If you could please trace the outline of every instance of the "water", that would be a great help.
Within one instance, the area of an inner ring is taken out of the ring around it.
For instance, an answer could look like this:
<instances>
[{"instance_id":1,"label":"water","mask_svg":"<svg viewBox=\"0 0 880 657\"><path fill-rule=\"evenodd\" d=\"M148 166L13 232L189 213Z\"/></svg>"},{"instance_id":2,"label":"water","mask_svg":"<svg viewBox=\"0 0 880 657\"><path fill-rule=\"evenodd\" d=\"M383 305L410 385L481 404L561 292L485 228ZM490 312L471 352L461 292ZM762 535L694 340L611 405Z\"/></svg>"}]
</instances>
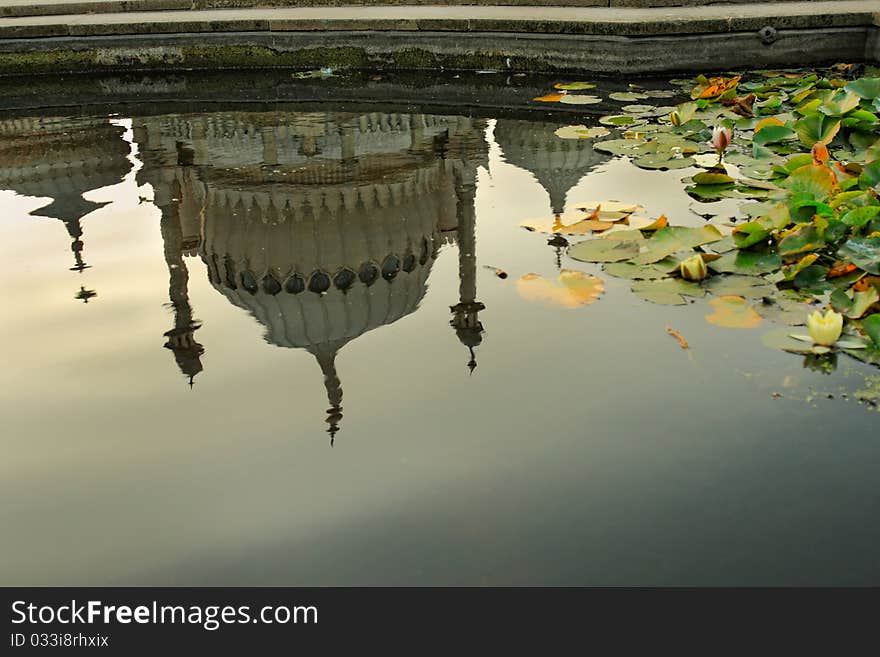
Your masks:
<instances>
[{"instance_id":1,"label":"water","mask_svg":"<svg viewBox=\"0 0 880 657\"><path fill-rule=\"evenodd\" d=\"M877 410L856 399L877 386L877 371L842 356L831 375L805 367L804 358L764 348L759 330L723 329L705 322L706 300L684 307L655 306L635 298L625 281L573 260L519 222L552 216L587 200L620 199L694 226L703 221L679 181L688 171L649 172L593 151L589 141L559 140L554 130L585 119L484 107L428 112L403 101L358 106L335 99L301 108L210 104L197 111L171 102L9 112L0 125L0 245L5 301L0 488L0 583L5 585L682 584L880 584L880 448ZM601 276L607 289L597 303L573 308L531 301L517 294L517 279L529 272L554 280L561 266ZM684 352L665 328L679 329L692 347Z\"/></svg>"}]
</instances>

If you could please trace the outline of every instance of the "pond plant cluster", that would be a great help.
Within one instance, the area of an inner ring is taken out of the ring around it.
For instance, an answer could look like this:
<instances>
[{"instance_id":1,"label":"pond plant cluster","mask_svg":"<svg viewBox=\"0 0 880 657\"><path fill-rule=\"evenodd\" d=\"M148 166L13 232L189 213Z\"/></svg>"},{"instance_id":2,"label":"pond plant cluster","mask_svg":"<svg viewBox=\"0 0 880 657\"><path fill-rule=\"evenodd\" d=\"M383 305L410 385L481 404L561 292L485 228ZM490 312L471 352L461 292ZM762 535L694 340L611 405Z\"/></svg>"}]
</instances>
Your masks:
<instances>
[{"instance_id":1,"label":"pond plant cluster","mask_svg":"<svg viewBox=\"0 0 880 657\"><path fill-rule=\"evenodd\" d=\"M607 275L632 280L632 291L642 299L661 304L683 304L711 294L709 322L732 328L755 328L765 319L784 326L763 336L767 346L820 358L841 352L868 363L880 365L880 107L880 78L849 64L820 71L768 71L671 81L681 94L630 85L631 91L612 94L610 99L625 103L620 114L600 117L598 127L568 126L556 131L562 139L593 139L595 150L629 158L636 167L662 170L703 169L682 179L686 193L701 204L737 198L739 220L729 214L708 215L705 226L681 226L665 216L647 216L639 204L614 201L586 203L552 222L523 224L527 229L559 236L589 237L568 246L568 255L575 260L600 264ZM601 99L581 92L595 87L589 82L558 83L553 92L535 101L590 105ZM649 104L654 98L689 97L684 103L659 107ZM587 300L594 300L602 285L595 283Z\"/></svg>"}]
</instances>

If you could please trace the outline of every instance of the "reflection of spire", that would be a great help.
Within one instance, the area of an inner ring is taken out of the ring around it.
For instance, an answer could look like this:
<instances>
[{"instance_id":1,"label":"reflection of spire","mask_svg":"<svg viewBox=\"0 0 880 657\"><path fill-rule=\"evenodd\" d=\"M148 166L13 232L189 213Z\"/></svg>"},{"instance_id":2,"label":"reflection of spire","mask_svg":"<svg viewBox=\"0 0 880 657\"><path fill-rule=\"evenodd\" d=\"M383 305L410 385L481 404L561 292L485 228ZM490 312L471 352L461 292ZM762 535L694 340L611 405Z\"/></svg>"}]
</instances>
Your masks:
<instances>
[{"instance_id":1,"label":"reflection of spire","mask_svg":"<svg viewBox=\"0 0 880 657\"><path fill-rule=\"evenodd\" d=\"M547 243L550 246L554 248L555 256L555 264L558 270L562 269L561 263L563 251L569 244L568 240L564 237L562 235L556 234L549 239ZM557 222L560 218L560 215L556 215Z\"/></svg>"},{"instance_id":2,"label":"reflection of spire","mask_svg":"<svg viewBox=\"0 0 880 657\"><path fill-rule=\"evenodd\" d=\"M459 339L469 350L470 359L467 365L471 374L477 365L474 350L482 341L483 326L479 319L479 312L485 308L484 304L476 300L476 263L475 216L474 203L475 185L473 179L467 180L457 170L456 175L457 216L458 222L457 237L459 253L459 274L460 284L459 303L451 307L453 317L450 323L455 329Z\"/></svg>"},{"instance_id":3,"label":"reflection of spire","mask_svg":"<svg viewBox=\"0 0 880 657\"><path fill-rule=\"evenodd\" d=\"M327 410L327 417L325 421L329 425L327 431L330 436L330 446L334 446L335 436L339 430L339 423L343 417L341 403L343 394L340 380L336 372L335 361L337 350L326 345L322 345L313 351L324 375L324 382L330 406Z\"/></svg>"},{"instance_id":4,"label":"reflection of spire","mask_svg":"<svg viewBox=\"0 0 880 657\"><path fill-rule=\"evenodd\" d=\"M188 296L188 271L183 258L183 237L177 202L162 208L161 229L164 245L164 253L169 272L169 296L175 315L174 327L163 335L168 339L164 346L173 351L176 362L182 373L188 377L190 387L192 387L195 375L203 370L200 358L204 351L203 346L195 341L194 333L201 325L192 319L192 311Z\"/></svg>"},{"instance_id":5,"label":"reflection of spire","mask_svg":"<svg viewBox=\"0 0 880 657\"><path fill-rule=\"evenodd\" d=\"M78 300L82 300L84 303L88 303L89 299L90 299L98 295L94 290L87 290L84 286L80 286L80 291L76 294L75 298Z\"/></svg>"}]
</instances>

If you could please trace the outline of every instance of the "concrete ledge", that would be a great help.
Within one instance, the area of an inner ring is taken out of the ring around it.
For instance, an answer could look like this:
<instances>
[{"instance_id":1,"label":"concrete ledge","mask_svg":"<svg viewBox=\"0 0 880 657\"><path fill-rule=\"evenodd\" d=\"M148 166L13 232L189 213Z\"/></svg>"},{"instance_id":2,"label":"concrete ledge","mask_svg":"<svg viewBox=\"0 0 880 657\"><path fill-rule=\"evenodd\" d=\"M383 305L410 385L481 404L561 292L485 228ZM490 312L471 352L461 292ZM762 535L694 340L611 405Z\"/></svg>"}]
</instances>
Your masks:
<instances>
[{"instance_id":1,"label":"concrete ledge","mask_svg":"<svg viewBox=\"0 0 880 657\"><path fill-rule=\"evenodd\" d=\"M220 9L239 8L291 8L313 6L377 6L466 5L487 6L498 5L509 6L562 7L621 7L636 8L696 6L727 4L770 4L773 0L0 0L0 17L13 17L110 13L146 11ZM824 1L820 0L774 0L780 2Z\"/></svg>"},{"instance_id":2,"label":"concrete ledge","mask_svg":"<svg viewBox=\"0 0 880 657\"><path fill-rule=\"evenodd\" d=\"M204 10L0 18L0 74L99 70L142 69L292 67L296 68L501 69L634 74L766 66L818 64L835 61L877 60L876 34L880 0L835 0L820 2L791 2L697 7L682 9L422 6Z\"/></svg>"},{"instance_id":3,"label":"concrete ledge","mask_svg":"<svg viewBox=\"0 0 880 657\"><path fill-rule=\"evenodd\" d=\"M801 2L739 5L735 8L714 6L679 9L634 9L539 7L448 7L444 6L292 8L149 12L86 15L44 16L0 19L0 38L7 38L174 33L262 31L342 31L355 29L372 31L403 30L645 36L680 34L709 34L756 31L768 26L774 29L823 29L874 26L874 15L880 12L880 0L835 0L823 2Z\"/></svg>"},{"instance_id":4,"label":"concrete ledge","mask_svg":"<svg viewBox=\"0 0 880 657\"><path fill-rule=\"evenodd\" d=\"M763 66L789 66L863 60L875 41L874 28L845 27L834 30L782 30L774 43L766 46L755 33L629 37L613 35L554 35L493 32L463 32L450 39L448 32L421 32L415 40L412 31L263 32L43 38L0 41L0 72L7 75L78 71L161 70L243 68L426 69L483 70L487 69L602 74L650 74L676 71L719 70L754 67L758 61Z\"/></svg>"}]
</instances>

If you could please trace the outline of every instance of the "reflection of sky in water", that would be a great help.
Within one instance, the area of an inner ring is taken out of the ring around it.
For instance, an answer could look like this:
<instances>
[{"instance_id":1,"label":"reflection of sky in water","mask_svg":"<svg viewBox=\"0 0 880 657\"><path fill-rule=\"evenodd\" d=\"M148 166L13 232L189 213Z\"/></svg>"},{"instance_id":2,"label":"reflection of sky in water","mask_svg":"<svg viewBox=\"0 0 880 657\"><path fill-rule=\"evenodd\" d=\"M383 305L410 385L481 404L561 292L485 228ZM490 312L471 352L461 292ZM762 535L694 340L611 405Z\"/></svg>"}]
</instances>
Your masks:
<instances>
[{"instance_id":1,"label":"reflection of sky in water","mask_svg":"<svg viewBox=\"0 0 880 657\"><path fill-rule=\"evenodd\" d=\"M760 333L716 328L703 321L710 306L662 307L638 301L625 282L563 257L561 265L601 276L607 289L599 303L572 310L527 303L516 295L515 280L527 272L554 277L557 257L545 237L518 228L522 219L547 217L553 204L608 199L634 201L679 223L699 223L678 181L688 172L649 172L584 151L553 155L553 125L440 117L425 126L314 114L268 119L244 136L233 128L247 116L218 113L186 121L174 116L95 123L68 159L101 152L83 171L115 170L116 179L88 178L80 257L91 267L76 274L71 232L56 219L26 215L48 204L37 186L4 184L0 224L7 318L0 329L5 349L0 517L7 530L0 539L0 582L7 584L511 584L877 583L878 416L851 399L877 373L843 357L832 377L802 367L802 358L767 350ZM309 271L393 252L402 256L426 234L434 252L409 273L348 292L279 296L229 289L211 254L264 263L284 284L288 260ZM280 194L376 183L402 195L355 200L325 218L297 213L294 222L277 215ZM193 319L203 324L189 335L205 348L190 391L179 352L162 347ZM245 234L222 204L243 191L254 194L260 229ZM330 450L324 421L336 386L343 392L340 429ZM475 211L476 247L459 250L470 206ZM108 135L135 142L130 166ZM199 255L185 256L192 227L204 240ZM683 353L665 327L680 329L692 347ZM333 347L335 374L322 367L323 350ZM98 294L86 304L72 299L81 286ZM511 276L503 281L482 265L504 268ZM323 139L327 124L349 126ZM478 366L469 375L470 343Z\"/></svg>"}]
</instances>

